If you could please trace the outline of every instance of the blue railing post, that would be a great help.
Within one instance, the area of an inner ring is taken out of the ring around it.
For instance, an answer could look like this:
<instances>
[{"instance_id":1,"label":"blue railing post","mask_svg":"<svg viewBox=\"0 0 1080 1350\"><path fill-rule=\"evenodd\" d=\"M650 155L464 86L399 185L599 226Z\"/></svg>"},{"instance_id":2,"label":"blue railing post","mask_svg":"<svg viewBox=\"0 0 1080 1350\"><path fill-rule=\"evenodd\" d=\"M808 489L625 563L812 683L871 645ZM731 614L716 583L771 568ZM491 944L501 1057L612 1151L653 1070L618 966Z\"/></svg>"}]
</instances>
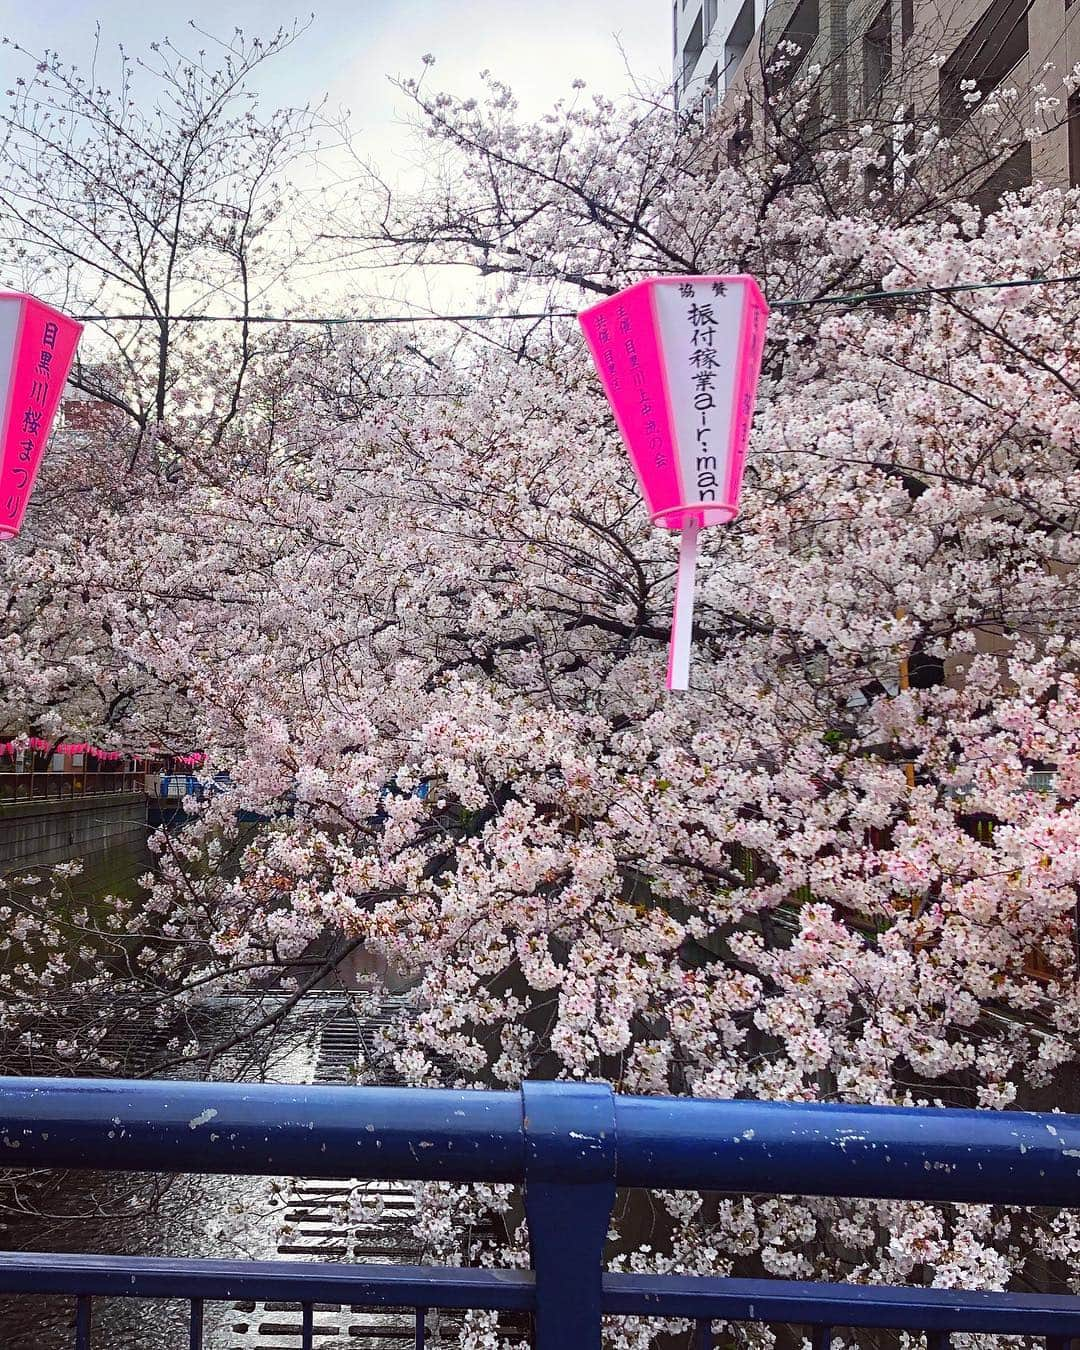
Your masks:
<instances>
[{"instance_id":1,"label":"blue railing post","mask_svg":"<svg viewBox=\"0 0 1080 1350\"><path fill-rule=\"evenodd\" d=\"M616 1153L614 1097L608 1085L526 1082L521 1088L525 1150L525 1203L536 1295L534 1350L600 1350L603 1252L615 1197Z\"/></svg>"}]
</instances>

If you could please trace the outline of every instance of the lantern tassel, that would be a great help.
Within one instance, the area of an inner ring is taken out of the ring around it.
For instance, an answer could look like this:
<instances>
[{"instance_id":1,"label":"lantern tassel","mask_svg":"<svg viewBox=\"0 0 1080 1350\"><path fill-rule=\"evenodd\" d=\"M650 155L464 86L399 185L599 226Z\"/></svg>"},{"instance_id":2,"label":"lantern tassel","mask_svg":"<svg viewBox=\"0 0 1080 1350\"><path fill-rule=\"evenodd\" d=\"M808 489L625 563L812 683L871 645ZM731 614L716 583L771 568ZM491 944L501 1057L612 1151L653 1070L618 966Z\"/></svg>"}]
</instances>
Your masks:
<instances>
[{"instance_id":1,"label":"lantern tassel","mask_svg":"<svg viewBox=\"0 0 1080 1350\"><path fill-rule=\"evenodd\" d=\"M681 533L669 653L667 684L669 690L683 691L688 690L694 602L694 587L700 525L696 519L683 526Z\"/></svg>"}]
</instances>

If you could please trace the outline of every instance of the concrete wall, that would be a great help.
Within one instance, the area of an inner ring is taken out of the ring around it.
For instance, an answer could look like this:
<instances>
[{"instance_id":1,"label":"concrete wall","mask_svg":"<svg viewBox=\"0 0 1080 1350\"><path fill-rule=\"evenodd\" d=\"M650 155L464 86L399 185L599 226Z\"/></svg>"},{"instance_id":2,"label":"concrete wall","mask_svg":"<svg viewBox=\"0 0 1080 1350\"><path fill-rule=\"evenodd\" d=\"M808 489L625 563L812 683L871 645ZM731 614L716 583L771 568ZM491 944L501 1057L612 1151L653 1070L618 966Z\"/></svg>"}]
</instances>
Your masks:
<instances>
[{"instance_id":1,"label":"concrete wall","mask_svg":"<svg viewBox=\"0 0 1080 1350\"><path fill-rule=\"evenodd\" d=\"M97 796L74 801L31 800L0 805L0 871L30 866L42 866L103 852L124 844L144 841L146 836L146 802L142 793Z\"/></svg>"}]
</instances>

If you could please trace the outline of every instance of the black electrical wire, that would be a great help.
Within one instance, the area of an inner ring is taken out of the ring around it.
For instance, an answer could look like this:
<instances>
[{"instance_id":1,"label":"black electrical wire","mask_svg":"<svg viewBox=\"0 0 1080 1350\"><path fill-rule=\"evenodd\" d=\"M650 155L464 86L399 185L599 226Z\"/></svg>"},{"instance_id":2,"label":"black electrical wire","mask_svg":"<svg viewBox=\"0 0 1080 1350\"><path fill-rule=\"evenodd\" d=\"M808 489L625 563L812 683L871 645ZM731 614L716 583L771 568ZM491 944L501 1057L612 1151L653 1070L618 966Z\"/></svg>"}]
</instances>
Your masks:
<instances>
[{"instance_id":1,"label":"black electrical wire","mask_svg":"<svg viewBox=\"0 0 1080 1350\"><path fill-rule=\"evenodd\" d=\"M427 315L305 316L245 316L200 314L168 316L168 323L215 323L370 326L440 322L536 321L553 318L575 318L578 312L572 310L546 310L536 312ZM1080 273L1062 276L1007 279L984 282L959 283L935 287L920 287L836 294L802 299L788 299L769 302L772 309L800 308L822 305L853 304L937 296L986 290L1011 289L1080 282ZM161 322L160 317L152 314L134 313L130 314L85 314L73 316L80 322Z\"/></svg>"}]
</instances>

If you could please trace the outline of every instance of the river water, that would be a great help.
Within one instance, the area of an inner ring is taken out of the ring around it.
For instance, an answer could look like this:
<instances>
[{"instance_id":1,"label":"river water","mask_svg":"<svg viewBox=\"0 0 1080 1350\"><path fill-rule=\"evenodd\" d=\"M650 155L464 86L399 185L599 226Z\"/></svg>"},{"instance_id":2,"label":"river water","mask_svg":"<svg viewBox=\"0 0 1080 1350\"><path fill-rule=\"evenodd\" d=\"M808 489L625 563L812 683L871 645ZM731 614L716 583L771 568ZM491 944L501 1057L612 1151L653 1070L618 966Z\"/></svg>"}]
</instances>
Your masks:
<instances>
[{"instance_id":1,"label":"river water","mask_svg":"<svg viewBox=\"0 0 1080 1350\"><path fill-rule=\"evenodd\" d=\"M290 1191L288 1179L212 1177L152 1177L139 1173L0 1173L0 1249L142 1255L271 1259L278 1254L282 1221ZM188 1303L127 1298L95 1300L93 1350L174 1350L187 1344ZM70 1298L36 1297L0 1299L0 1350L68 1350L73 1343L74 1306ZM154 866L144 830L116 840L106 852L84 858L84 870L75 885L85 901L110 893L134 894L136 879ZM316 996L296 1010L283 1044L267 1073L276 1082L312 1081L330 1003ZM207 1303L205 1337L206 1350L237 1350L250 1345L257 1328L248 1325L242 1306ZM359 969L346 973L348 984L363 984L370 972ZM244 1017L243 1006L217 1010L216 1017ZM288 1346L299 1342L276 1338L258 1344ZM319 1350L328 1350L337 1340L321 1337ZM230 1065L223 1062L215 1076L230 1077ZM343 1074L356 1065L342 1064Z\"/></svg>"}]
</instances>

